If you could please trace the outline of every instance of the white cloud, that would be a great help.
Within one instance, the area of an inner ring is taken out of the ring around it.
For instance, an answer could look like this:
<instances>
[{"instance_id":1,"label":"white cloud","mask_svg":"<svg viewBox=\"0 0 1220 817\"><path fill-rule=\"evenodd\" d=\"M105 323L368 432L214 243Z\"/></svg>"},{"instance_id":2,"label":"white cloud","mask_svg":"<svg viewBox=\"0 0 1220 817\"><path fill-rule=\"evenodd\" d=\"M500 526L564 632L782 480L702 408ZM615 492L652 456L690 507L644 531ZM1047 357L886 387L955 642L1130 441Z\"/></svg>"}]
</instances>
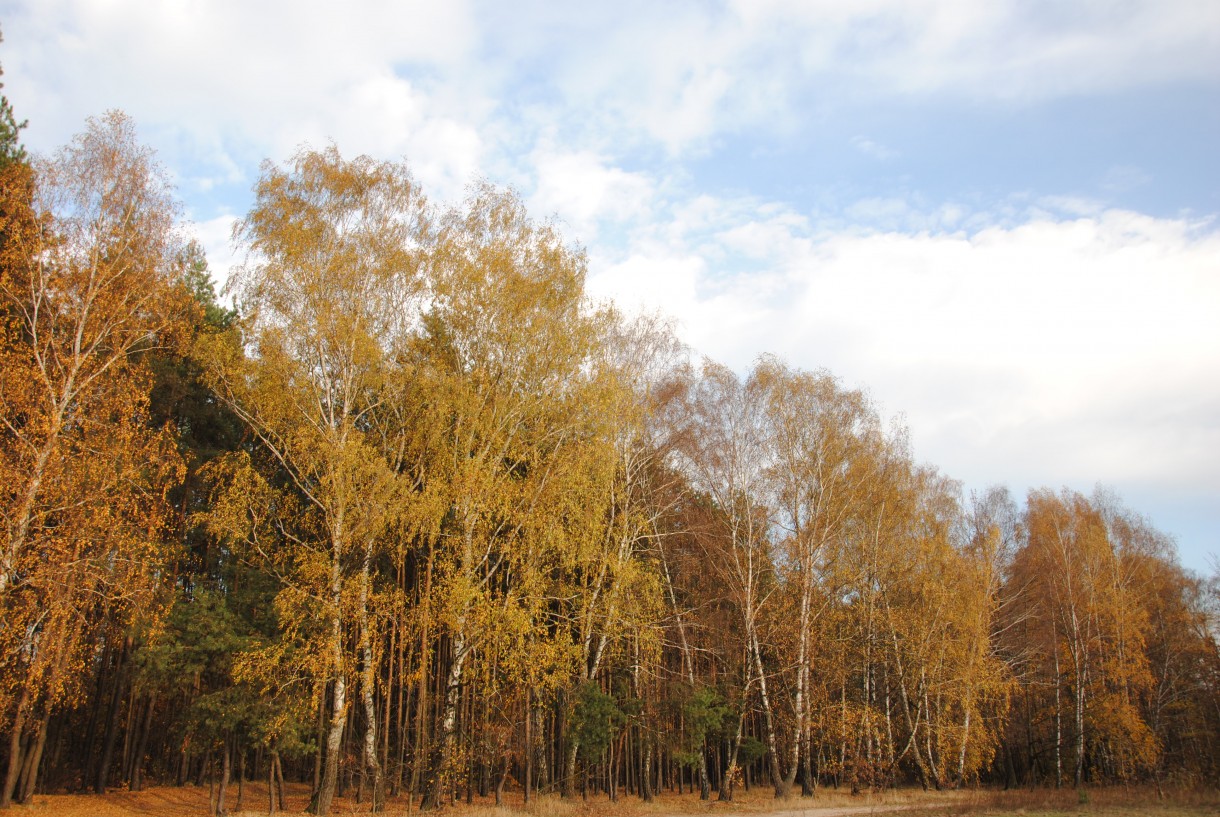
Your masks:
<instances>
[{"instance_id":1,"label":"white cloud","mask_svg":"<svg viewBox=\"0 0 1220 817\"><path fill-rule=\"evenodd\" d=\"M466 3L380 2L351 3L341 9L320 1L284 3L145 3L134 0L40 0L5 19L5 69L21 115L30 118L29 142L42 150L62 143L82 127L84 115L120 106L160 141L160 152L201 189L232 178L234 167L242 168L250 182L262 157L285 158L304 142L319 145L333 138L346 153L367 152L389 159L415 150L426 153L440 185L459 174L463 185L478 163L480 146L473 134L488 104L457 77L436 92L424 92L403 77L402 68L448 70L467 58L479 35Z\"/></svg>"},{"instance_id":2,"label":"white cloud","mask_svg":"<svg viewBox=\"0 0 1220 817\"><path fill-rule=\"evenodd\" d=\"M610 165L605 158L589 151L571 151L544 145L535 150L532 159L536 186L530 202L535 213L542 216L554 215L566 225L571 234L590 242L596 240L600 225L649 219L654 193L654 182L644 174L628 172Z\"/></svg>"},{"instance_id":3,"label":"white cloud","mask_svg":"<svg viewBox=\"0 0 1220 817\"><path fill-rule=\"evenodd\" d=\"M600 150L613 143L660 145L670 156L706 152L720 136L761 128L770 133L786 132L815 114L810 107L882 99L947 95L971 101L996 100L1009 104L1147 87L1168 81L1213 81L1220 72L1220 6L1203 0L1140 0L1117 7L1110 3L1031 4L1014 1L982 4L963 0L883 0L861 3L741 0L719 9L630 2L612 20L596 5L580 16L567 11L547 50L536 32L548 25L530 14L510 23L507 53L547 75L569 128ZM878 158L892 157L892 150L872 139L857 136L857 147ZM539 63L540 49L549 55Z\"/></svg>"},{"instance_id":4,"label":"white cloud","mask_svg":"<svg viewBox=\"0 0 1220 817\"><path fill-rule=\"evenodd\" d=\"M81 112L121 106L153 132L177 128L175 164L200 163L199 179L227 178L233 165L247 168L265 156L285 158L305 139L316 144L333 136L347 151L366 150L382 156L451 151L432 162L443 185L457 172L503 163L476 134L539 134L551 126L564 135L566 148L618 155L629 148L658 147L671 157L707 152L720 137L752 128L785 133L810 116L809 103L950 93L972 98L1045 99L1091 91L1111 91L1173 80L1213 81L1220 72L1220 5L1206 0L1139 0L1117 7L1110 3L1028 4L1015 1L982 4L960 0L873 0L861 3L750 0L716 8L636 2L621 6L539 4L506 10L485 3L359 0L337 7L327 2L172 2L41 0L19 4L5 19L5 66L18 111L33 122L28 137L37 148L60 144L81 127ZM874 137L857 136L856 148L879 159L894 153Z\"/></svg>"},{"instance_id":5,"label":"white cloud","mask_svg":"<svg viewBox=\"0 0 1220 817\"><path fill-rule=\"evenodd\" d=\"M589 295L598 300L613 299L620 308L630 312L649 313L659 310L687 321L699 317L699 303L696 288L700 277L706 275L706 263L696 255L670 256L638 252L617 263L598 257L591 258L591 272L587 284ZM687 325L685 331L699 330Z\"/></svg>"},{"instance_id":6,"label":"white cloud","mask_svg":"<svg viewBox=\"0 0 1220 817\"><path fill-rule=\"evenodd\" d=\"M1063 4L1034 4L1018 2L977 3L966 0L884 0L849 4L800 0L739 0L735 9L751 30L772 30L779 24L810 45L803 49L802 67L808 75L828 72L884 89L921 94L946 90L984 97L1048 98L1087 91L1106 91L1176 79L1213 80L1220 63L1220 8L1206 0L1143 0L1116 5L1108 2L1075 2Z\"/></svg>"},{"instance_id":7,"label":"white cloud","mask_svg":"<svg viewBox=\"0 0 1220 817\"><path fill-rule=\"evenodd\" d=\"M233 227L238 219L231 215L224 215L198 222L190 222L187 226L187 233L204 248L208 262L208 267L217 289L218 294L222 292L229 279L232 268L242 261L234 250L231 238Z\"/></svg>"},{"instance_id":8,"label":"white cloud","mask_svg":"<svg viewBox=\"0 0 1220 817\"><path fill-rule=\"evenodd\" d=\"M1024 484L1115 482L1191 487L1220 493L1220 464L1209 454L1220 440L1220 380L1220 337L1213 326L1220 311L1220 234L1209 224L1108 209L1086 217L1031 209L1020 223L960 233L942 230L817 232L805 218L784 209L750 219L762 209L750 202L713 202L705 198L676 209L667 243L642 242L628 261L616 264L594 257L592 283L599 294L676 315L685 337L700 350L742 369L762 352L776 352L802 368L828 367L851 383L868 387L890 412L900 411L908 417L919 455L976 484L1002 479Z\"/></svg>"},{"instance_id":9,"label":"white cloud","mask_svg":"<svg viewBox=\"0 0 1220 817\"><path fill-rule=\"evenodd\" d=\"M590 244L592 293L674 314L697 348L742 368L761 352L778 352L800 367L826 366L908 416L920 452L957 476L1056 484L1080 476L1153 480L1165 497L1204 487L1220 498L1220 466L1199 452L1216 451L1220 336L1211 327L1220 311L1220 248L1215 225L1129 213L1086 196L1161 186L1164 167L1115 154L1091 191L994 191L1001 203L982 206L969 186L943 195L911 190L918 140L850 120L829 137L901 175L860 191L825 194L850 203L825 209L770 200L769 194L704 186L697 158L732 156L732 185L777 141L817 145L843 112L893 104L1024 104L1182 82L1213 89L1220 74L1220 5L1211 0L1039 3L949 0L736 0L716 6L627 0L616 5L356 0L340 7L324 2L18 0L6 7L2 58L9 95L36 151L51 149L82 128L84 116L119 106L132 115L175 175L218 278L232 265L228 231L263 158L285 159L305 140L317 145L333 138L344 153L407 159L432 199L452 200L480 173L525 191L535 216L557 215L572 238ZM794 185L826 178L814 170L793 168Z\"/></svg>"}]
</instances>

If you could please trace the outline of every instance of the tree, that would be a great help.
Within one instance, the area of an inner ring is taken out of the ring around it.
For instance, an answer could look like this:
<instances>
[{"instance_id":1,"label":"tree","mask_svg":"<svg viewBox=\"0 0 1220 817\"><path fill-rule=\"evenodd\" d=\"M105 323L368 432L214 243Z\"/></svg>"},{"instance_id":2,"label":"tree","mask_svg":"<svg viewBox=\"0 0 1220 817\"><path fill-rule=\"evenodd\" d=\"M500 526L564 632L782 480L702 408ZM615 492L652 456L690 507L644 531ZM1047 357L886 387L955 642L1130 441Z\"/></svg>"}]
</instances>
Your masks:
<instances>
[{"instance_id":1,"label":"tree","mask_svg":"<svg viewBox=\"0 0 1220 817\"><path fill-rule=\"evenodd\" d=\"M761 630L763 608L776 588L771 540L775 509L769 502L767 471L769 464L765 389L756 374L743 382L729 369L705 360L701 376L693 381L684 411L686 420L677 447L681 466L693 488L711 502L706 525L697 535L705 548L709 567L717 573L734 607L743 641L739 647L746 661L740 721L727 758L729 773L722 776L721 799L730 798L728 783L740 750L746 710L744 703L752 688L756 686L763 709L773 783L779 791L774 712L763 656Z\"/></svg>"},{"instance_id":2,"label":"tree","mask_svg":"<svg viewBox=\"0 0 1220 817\"><path fill-rule=\"evenodd\" d=\"M1146 613L1133 572L1141 561L1095 503L1074 492L1053 493L1045 490L1030 492L1024 526L1029 540L1014 558L1012 582L1022 588L1024 616L1029 622L1021 636L1029 639L1033 665L1054 696L1040 705L1050 710L1042 720L1054 729L1047 737L1054 755L1056 783L1065 777L1065 758L1071 762L1073 783L1080 787L1089 775L1120 779L1154 765L1157 751L1154 739L1138 710L1137 699L1151 682L1145 649Z\"/></svg>"},{"instance_id":3,"label":"tree","mask_svg":"<svg viewBox=\"0 0 1220 817\"><path fill-rule=\"evenodd\" d=\"M225 491L213 516L213 526L258 552L262 547L260 517L279 538L280 552L261 551L286 579L284 593L305 596L312 604L287 606L326 620L325 653L318 657L319 676L330 689L330 726L326 739L324 776L313 804L319 814L328 814L337 779L340 745L348 713L347 687L358 665L361 700L366 710L365 761L374 772L375 807L380 808L382 777L376 754L375 684L369 612L373 556L398 509L398 482L366 421L384 399L389 370L404 351L418 312L413 306L430 237L424 199L404 166L359 158L348 161L333 146L323 151L301 151L283 168L265 163L252 210L235 229L235 236L248 252L248 262L234 274L244 314L231 336L203 338L212 386L252 430L267 456L265 468L231 483L259 485L255 493ZM354 662L346 647L350 628L357 627L359 650ZM249 459L230 460L234 471L250 470ZM250 504L255 497L273 504L271 509Z\"/></svg>"},{"instance_id":4,"label":"tree","mask_svg":"<svg viewBox=\"0 0 1220 817\"><path fill-rule=\"evenodd\" d=\"M438 740L425 807L439 805L443 788L455 771L459 697L468 663L490 635L512 627L522 636L542 625L544 591L538 583L572 551L589 511L576 508L576 492L593 473L586 466L599 458L605 435L598 434L601 388L589 372L598 337L596 319L586 311L583 289L584 255L567 246L552 226L533 223L516 195L483 185L475 187L465 205L445 215L434 258L433 298L420 343L420 378L435 435L427 443L425 483L436 520L431 529L438 546L437 602L448 642Z\"/></svg>"},{"instance_id":5,"label":"tree","mask_svg":"<svg viewBox=\"0 0 1220 817\"><path fill-rule=\"evenodd\" d=\"M139 616L156 617L164 607L165 529L171 512L166 495L181 478L181 466L169 428L149 428L150 352L178 344L193 319L193 301L182 283L176 201L150 150L138 144L131 120L113 111L96 121L51 159L36 161L30 176L19 162L5 167L3 264L0 270L0 308L5 324L0 359L0 466L4 487L0 497L0 613L4 619L2 664L5 685L16 696L6 797L13 791L14 766L25 755L29 771L19 771L22 800L32 793L50 715L77 692L92 639L114 639ZM21 729L33 730L23 745Z\"/></svg>"},{"instance_id":6,"label":"tree","mask_svg":"<svg viewBox=\"0 0 1220 817\"><path fill-rule=\"evenodd\" d=\"M765 389L770 467L767 476L776 513L777 538L795 613L787 622L795 627L795 676L792 695L792 721L786 768L780 769L780 758L775 757L774 782L777 797L787 797L796 778L802 754L809 759L813 663L815 659L815 629L829 602L825 579L833 573L833 566L847 531L878 489L879 452L883 445L879 420L864 394L845 390L828 373L792 372L775 359L764 358L755 371Z\"/></svg>"},{"instance_id":7,"label":"tree","mask_svg":"<svg viewBox=\"0 0 1220 817\"><path fill-rule=\"evenodd\" d=\"M25 163L27 158L25 148L19 144L20 131L29 123L25 120L17 122L12 106L6 96L0 94L0 168L15 163ZM0 90L5 86L0 81ZM4 41L2 35L0 35L0 42ZM0 77L4 73L0 68Z\"/></svg>"}]
</instances>

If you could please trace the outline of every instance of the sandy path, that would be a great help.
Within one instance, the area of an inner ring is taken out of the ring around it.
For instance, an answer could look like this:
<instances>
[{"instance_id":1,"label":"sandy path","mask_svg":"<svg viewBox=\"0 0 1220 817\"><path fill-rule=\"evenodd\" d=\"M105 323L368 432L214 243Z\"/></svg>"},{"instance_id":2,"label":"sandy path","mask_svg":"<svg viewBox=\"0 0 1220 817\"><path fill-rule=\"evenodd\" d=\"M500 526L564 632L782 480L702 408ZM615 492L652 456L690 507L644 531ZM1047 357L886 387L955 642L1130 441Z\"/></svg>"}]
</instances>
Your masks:
<instances>
[{"instance_id":1,"label":"sandy path","mask_svg":"<svg viewBox=\"0 0 1220 817\"><path fill-rule=\"evenodd\" d=\"M170 817L205 817L208 813L208 787L152 787L142 792L113 791L105 795L38 795L31 806L14 808L12 817ZM591 808L577 801L566 806L542 809L541 817L595 817L601 812L607 817L713 817L855 817L859 815L883 815L948 805L945 800L933 802L907 803L871 803L859 805L830 805L776 810L737 808L728 803L712 803L699 810L661 808L654 811L637 812L631 808L618 808L604 802L605 809ZM263 785L247 783L242 812L231 811L232 817L253 817L267 814L266 789ZM308 801L308 787L294 783L290 788L288 811L279 813L284 817L294 817L301 814ZM497 812L484 803L471 810L460 806L440 813L458 817L500 817L513 812ZM367 805L361 806L346 799L336 799L335 817L367 813ZM385 817L398 817L404 814L401 803L390 803ZM226 803L232 810L236 804L236 786L230 786ZM415 809L410 817L421 817ZM520 813L520 817L530 817L528 812Z\"/></svg>"},{"instance_id":2,"label":"sandy path","mask_svg":"<svg viewBox=\"0 0 1220 817\"><path fill-rule=\"evenodd\" d=\"M879 803L861 806L824 806L778 811L726 813L717 817L852 817L856 815L887 814L896 812L931 808L948 805L944 802L929 802L917 804L889 804Z\"/></svg>"}]
</instances>

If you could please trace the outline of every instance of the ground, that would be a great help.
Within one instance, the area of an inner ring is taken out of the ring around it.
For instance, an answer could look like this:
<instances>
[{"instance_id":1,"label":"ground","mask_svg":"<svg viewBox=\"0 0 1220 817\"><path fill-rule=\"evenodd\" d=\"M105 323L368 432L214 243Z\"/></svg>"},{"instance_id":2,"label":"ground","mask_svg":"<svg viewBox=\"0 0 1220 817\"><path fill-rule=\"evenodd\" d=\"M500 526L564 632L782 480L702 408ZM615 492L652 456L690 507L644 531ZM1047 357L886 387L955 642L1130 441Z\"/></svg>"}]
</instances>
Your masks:
<instances>
[{"instance_id":1,"label":"ground","mask_svg":"<svg viewBox=\"0 0 1220 817\"><path fill-rule=\"evenodd\" d=\"M956 817L960 815L1046 817L1081 815L1101 817L1220 817L1220 792L1214 790L1166 791L1162 798L1152 789L1114 787L1077 791L1069 789L1001 792L983 789L953 792L892 791L854 796L830 791L819 791L816 797L776 801L764 790L740 792L733 803L702 802L692 795L665 794L649 805L627 795L612 803L604 797L564 801L552 796L537 798L529 805L522 803L519 793L505 798L505 808L495 808L490 799L455 804L442 812L450 817L679 817L683 815L707 815L711 817L831 817L916 813L921 817ZM38 795L30 806L14 806L9 813L14 817L204 817L210 808L208 787L152 787L142 792L115 791L104 795ZM227 802L232 816L250 817L267 814L266 786L258 783L246 783L241 811L237 810L237 786L230 787ZM308 800L308 787L291 786L284 817L302 814ZM331 815L367 813L367 806L348 798L336 798ZM403 799L389 803L386 817L415 817L420 813Z\"/></svg>"}]
</instances>

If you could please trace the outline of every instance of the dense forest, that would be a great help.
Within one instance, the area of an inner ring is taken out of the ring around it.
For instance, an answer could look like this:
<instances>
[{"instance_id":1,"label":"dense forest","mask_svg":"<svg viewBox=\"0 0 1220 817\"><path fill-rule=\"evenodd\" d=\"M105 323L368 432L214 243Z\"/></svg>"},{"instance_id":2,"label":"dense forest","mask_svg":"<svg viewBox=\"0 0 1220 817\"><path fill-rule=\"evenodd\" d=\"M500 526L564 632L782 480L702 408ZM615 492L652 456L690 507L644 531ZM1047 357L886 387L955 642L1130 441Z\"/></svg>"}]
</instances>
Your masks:
<instances>
[{"instance_id":1,"label":"dense forest","mask_svg":"<svg viewBox=\"0 0 1220 817\"><path fill-rule=\"evenodd\" d=\"M37 793L215 781L222 813L227 785L256 777L270 783L272 811L285 780L312 783L314 812L327 815L337 793L354 794L373 808L410 792L424 808L506 792L652 796L663 788L731 799L737 786L766 786L782 797L840 787L1220 783L1220 657L1215 636L1216 584L1179 566L1172 541L1106 491L1038 490L1016 499L1001 487L975 494L913 457L904 430L829 373L796 370L769 356L743 374L691 354L661 318L628 318L584 293L585 257L552 225L532 219L515 193L477 183L458 207L430 205L405 165L313 149L262 167L250 210L234 230L244 263L231 274L232 301L218 301L201 248L186 241L168 177L122 113L107 113L52 157L28 157L6 100L0 137L0 807Z\"/></svg>"}]
</instances>

